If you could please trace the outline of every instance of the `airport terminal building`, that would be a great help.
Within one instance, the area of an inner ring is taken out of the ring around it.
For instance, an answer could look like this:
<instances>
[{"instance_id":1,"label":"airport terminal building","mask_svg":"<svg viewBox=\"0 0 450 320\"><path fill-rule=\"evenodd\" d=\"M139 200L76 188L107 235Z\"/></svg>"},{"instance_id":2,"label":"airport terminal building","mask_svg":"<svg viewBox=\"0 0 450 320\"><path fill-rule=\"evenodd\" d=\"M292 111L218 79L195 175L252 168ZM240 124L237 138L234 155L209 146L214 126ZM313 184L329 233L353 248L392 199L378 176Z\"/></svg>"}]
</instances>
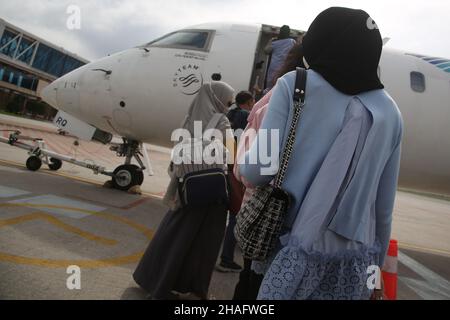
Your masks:
<instances>
[{"instance_id":1,"label":"airport terminal building","mask_svg":"<svg viewBox=\"0 0 450 320\"><path fill-rule=\"evenodd\" d=\"M33 102L40 101L40 93L43 88L56 79L81 66L89 62L88 61L55 45L0 19L0 110L5 108L13 101L20 101L22 114L26 112L28 102Z\"/></svg>"}]
</instances>

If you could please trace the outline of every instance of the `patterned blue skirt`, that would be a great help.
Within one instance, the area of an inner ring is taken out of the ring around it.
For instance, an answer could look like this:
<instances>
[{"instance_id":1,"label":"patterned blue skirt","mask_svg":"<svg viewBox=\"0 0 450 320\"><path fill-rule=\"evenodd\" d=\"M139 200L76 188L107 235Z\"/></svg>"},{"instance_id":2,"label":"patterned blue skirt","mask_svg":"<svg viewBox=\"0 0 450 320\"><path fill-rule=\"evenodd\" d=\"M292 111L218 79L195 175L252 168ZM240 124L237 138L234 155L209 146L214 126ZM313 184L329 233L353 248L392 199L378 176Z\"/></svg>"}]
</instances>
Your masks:
<instances>
[{"instance_id":1,"label":"patterned blue skirt","mask_svg":"<svg viewBox=\"0 0 450 320\"><path fill-rule=\"evenodd\" d=\"M370 275L368 271L371 265L378 265L380 248L378 243L371 247L363 247L358 250L347 250L334 254L325 254L317 252L307 252L297 246L287 246L281 249L269 265L259 292L258 299L263 300L305 300L309 299L320 300L366 300L370 298L372 292L367 283Z\"/></svg>"}]
</instances>

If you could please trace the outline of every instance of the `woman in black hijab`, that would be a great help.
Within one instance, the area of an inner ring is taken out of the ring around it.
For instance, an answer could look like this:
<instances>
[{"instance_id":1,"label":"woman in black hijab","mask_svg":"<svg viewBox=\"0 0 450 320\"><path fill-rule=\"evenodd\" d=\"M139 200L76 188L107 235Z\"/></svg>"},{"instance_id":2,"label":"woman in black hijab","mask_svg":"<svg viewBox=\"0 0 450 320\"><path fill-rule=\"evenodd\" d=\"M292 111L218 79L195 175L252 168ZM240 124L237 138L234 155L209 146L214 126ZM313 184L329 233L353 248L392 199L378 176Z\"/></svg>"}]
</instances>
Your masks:
<instances>
[{"instance_id":1,"label":"woman in black hijab","mask_svg":"<svg viewBox=\"0 0 450 320\"><path fill-rule=\"evenodd\" d=\"M303 39L303 45L304 55L309 67L320 74L337 89L345 94L352 95L371 90L384 88L379 79L377 71L382 49L382 39L377 26L367 13L362 10L356 10L338 7L332 7L319 14L311 25Z\"/></svg>"},{"instance_id":2,"label":"woman in black hijab","mask_svg":"<svg viewBox=\"0 0 450 320\"><path fill-rule=\"evenodd\" d=\"M282 188L291 195L290 207L284 218L282 231L278 245L266 261L252 261L252 270L264 276L257 299L369 299L377 285L375 272L383 266L390 238L393 208L398 178L402 132L402 119L396 104L383 88L377 74L382 48L381 35L376 25L367 13L361 10L333 7L322 12L313 22L303 39L304 62L307 69L305 102L296 131L296 135ZM259 132L279 131L279 145L271 148L277 152L286 144L294 108L293 97L296 74L291 72L278 79ZM263 176L262 171L270 166L263 163L258 152L258 145L270 145L270 135L258 134L239 169L241 177L254 187L266 185L273 180L275 173Z\"/></svg>"}]
</instances>

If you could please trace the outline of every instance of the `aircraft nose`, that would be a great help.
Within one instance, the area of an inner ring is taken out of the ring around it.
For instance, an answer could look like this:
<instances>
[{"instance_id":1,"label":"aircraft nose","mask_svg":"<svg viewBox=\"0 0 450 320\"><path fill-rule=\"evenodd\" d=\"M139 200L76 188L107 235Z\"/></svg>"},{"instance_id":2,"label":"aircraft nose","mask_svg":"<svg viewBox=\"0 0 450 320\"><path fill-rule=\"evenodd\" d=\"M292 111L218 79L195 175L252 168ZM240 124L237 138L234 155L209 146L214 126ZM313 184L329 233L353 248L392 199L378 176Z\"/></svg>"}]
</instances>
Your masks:
<instances>
[{"instance_id":1,"label":"aircraft nose","mask_svg":"<svg viewBox=\"0 0 450 320\"><path fill-rule=\"evenodd\" d=\"M57 97L58 83L58 79L47 86L42 90L40 95L41 95L42 100L49 104L50 105L55 108L57 108L58 104Z\"/></svg>"}]
</instances>

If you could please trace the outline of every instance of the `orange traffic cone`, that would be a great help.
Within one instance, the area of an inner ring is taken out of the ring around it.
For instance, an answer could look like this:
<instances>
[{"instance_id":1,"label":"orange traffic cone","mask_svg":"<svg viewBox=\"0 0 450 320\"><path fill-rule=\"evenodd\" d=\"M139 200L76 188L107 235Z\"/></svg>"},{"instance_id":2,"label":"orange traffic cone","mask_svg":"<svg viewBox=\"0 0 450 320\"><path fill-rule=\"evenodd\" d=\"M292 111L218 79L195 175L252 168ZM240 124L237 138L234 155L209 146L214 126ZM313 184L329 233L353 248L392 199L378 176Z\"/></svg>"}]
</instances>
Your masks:
<instances>
[{"instance_id":1,"label":"orange traffic cone","mask_svg":"<svg viewBox=\"0 0 450 320\"><path fill-rule=\"evenodd\" d=\"M384 283L384 293L386 297L390 300L397 300L397 281L398 259L398 244L397 240L390 240L390 244L388 250L384 263L382 270L382 275Z\"/></svg>"}]
</instances>

